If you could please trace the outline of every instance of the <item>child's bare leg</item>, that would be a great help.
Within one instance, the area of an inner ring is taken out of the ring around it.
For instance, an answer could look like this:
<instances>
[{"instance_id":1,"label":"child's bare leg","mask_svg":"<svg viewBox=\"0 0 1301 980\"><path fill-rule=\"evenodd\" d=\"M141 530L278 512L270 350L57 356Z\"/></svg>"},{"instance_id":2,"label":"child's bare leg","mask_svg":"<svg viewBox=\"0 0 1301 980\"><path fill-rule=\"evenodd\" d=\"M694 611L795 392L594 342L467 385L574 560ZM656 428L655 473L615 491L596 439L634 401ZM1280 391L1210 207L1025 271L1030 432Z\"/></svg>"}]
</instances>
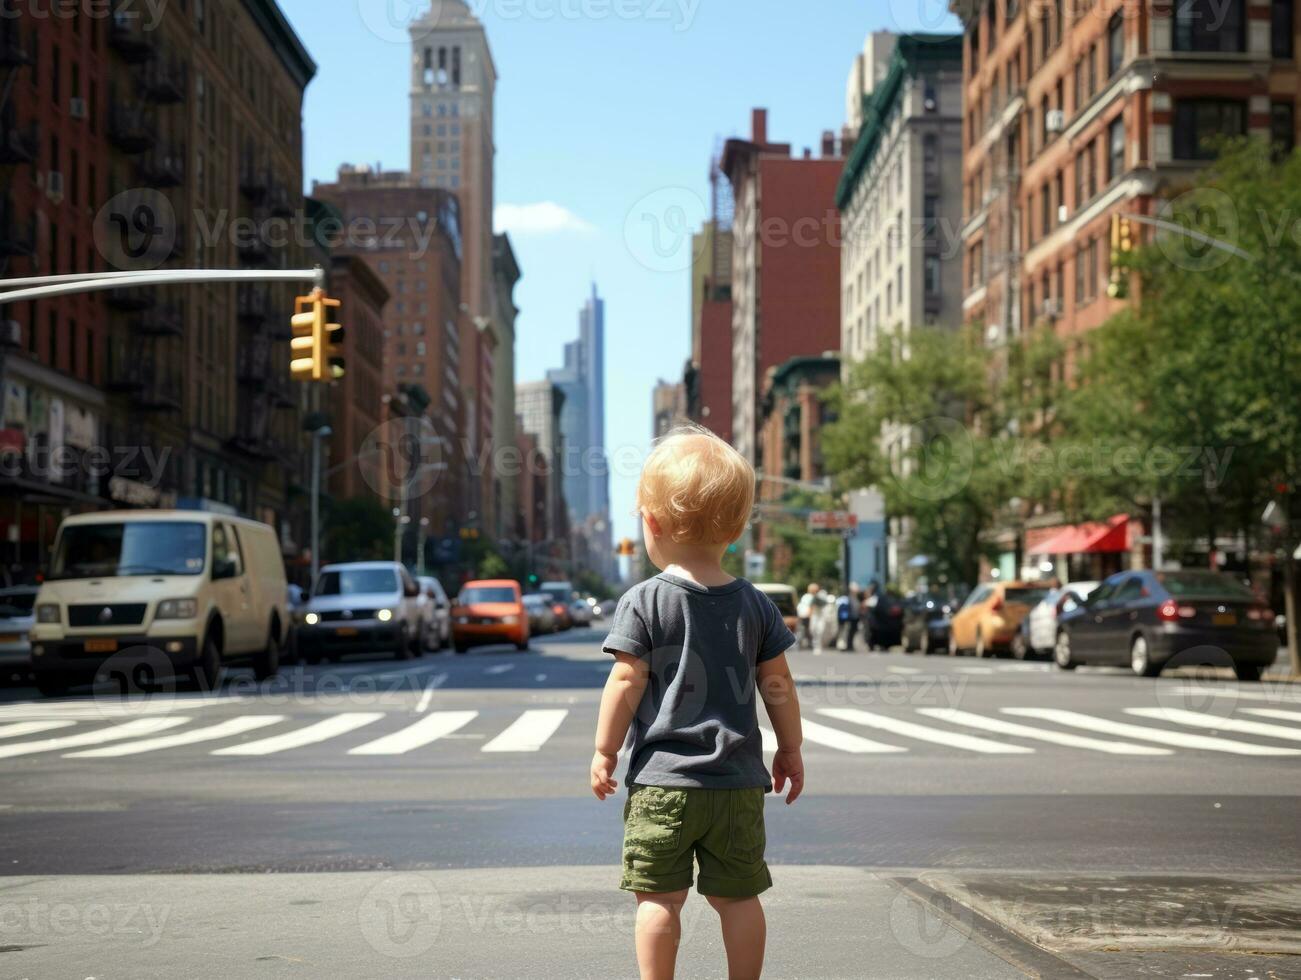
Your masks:
<instances>
[{"instance_id":1,"label":"child's bare leg","mask_svg":"<svg viewBox=\"0 0 1301 980\"><path fill-rule=\"evenodd\" d=\"M688 890L667 893L637 893L636 948L641 980L673 980L676 955L681 936L680 911L688 896Z\"/></svg>"},{"instance_id":2,"label":"child's bare leg","mask_svg":"<svg viewBox=\"0 0 1301 980\"><path fill-rule=\"evenodd\" d=\"M710 904L720 915L723 938L727 956L729 980L758 980L762 971L766 939L766 921L760 900L756 897L737 899L709 897Z\"/></svg>"}]
</instances>

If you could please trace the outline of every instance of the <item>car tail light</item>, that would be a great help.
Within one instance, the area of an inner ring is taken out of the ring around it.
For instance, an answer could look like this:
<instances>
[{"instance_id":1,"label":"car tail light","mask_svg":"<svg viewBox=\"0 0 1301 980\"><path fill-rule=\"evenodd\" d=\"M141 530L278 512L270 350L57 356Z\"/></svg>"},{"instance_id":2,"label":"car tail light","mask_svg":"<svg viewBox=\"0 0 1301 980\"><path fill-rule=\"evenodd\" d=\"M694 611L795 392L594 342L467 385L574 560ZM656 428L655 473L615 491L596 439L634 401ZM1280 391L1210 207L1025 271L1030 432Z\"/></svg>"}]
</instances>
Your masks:
<instances>
[{"instance_id":1,"label":"car tail light","mask_svg":"<svg viewBox=\"0 0 1301 980\"><path fill-rule=\"evenodd\" d=\"M1157 612L1158 618L1163 621L1172 622L1182 619L1190 619L1195 618L1197 611L1195 607L1186 605L1181 606L1172 599L1168 599L1159 606Z\"/></svg>"},{"instance_id":2,"label":"car tail light","mask_svg":"<svg viewBox=\"0 0 1301 980\"><path fill-rule=\"evenodd\" d=\"M1256 606L1248 609L1246 615L1249 620L1256 621L1267 621L1272 622L1275 618L1272 609L1262 606Z\"/></svg>"},{"instance_id":3,"label":"car tail light","mask_svg":"<svg viewBox=\"0 0 1301 980\"><path fill-rule=\"evenodd\" d=\"M902 614L902 607L895 605L890 608L890 616L897 616Z\"/></svg>"},{"instance_id":4,"label":"car tail light","mask_svg":"<svg viewBox=\"0 0 1301 980\"><path fill-rule=\"evenodd\" d=\"M1004 600L1002 596L995 599L990 608L991 612L999 612L1003 610L1004 606Z\"/></svg>"}]
</instances>

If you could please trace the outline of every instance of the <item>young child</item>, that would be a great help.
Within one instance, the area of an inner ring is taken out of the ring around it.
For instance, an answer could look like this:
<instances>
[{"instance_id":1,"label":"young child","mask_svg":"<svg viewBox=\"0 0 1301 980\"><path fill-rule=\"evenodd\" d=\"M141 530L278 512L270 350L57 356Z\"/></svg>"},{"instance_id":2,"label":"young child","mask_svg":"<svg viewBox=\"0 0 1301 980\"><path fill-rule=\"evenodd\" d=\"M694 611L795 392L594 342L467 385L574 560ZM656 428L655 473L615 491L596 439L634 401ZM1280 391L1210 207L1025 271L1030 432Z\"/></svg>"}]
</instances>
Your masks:
<instances>
[{"instance_id":1,"label":"young child","mask_svg":"<svg viewBox=\"0 0 1301 980\"><path fill-rule=\"evenodd\" d=\"M766 927L759 894L772 885L765 859L764 800L774 783L779 795L789 781L786 803L793 803L803 790L802 732L797 695L784 653L796 643L774 603L747 582L729 576L721 566L727 547L741 536L752 514L755 483L754 469L729 445L703 430L678 431L660 443L645 464L637 493L649 557L664 573L633 588L619 603L604 649L616 658L602 697L591 775L592 792L601 800L616 792L615 768L630 727L621 888L637 894L636 947L642 980L672 979L681 929L679 916L698 865L697 889L719 913L731 980L755 980L762 972ZM763 698L778 744L770 776L764 764L755 691Z\"/></svg>"}]
</instances>

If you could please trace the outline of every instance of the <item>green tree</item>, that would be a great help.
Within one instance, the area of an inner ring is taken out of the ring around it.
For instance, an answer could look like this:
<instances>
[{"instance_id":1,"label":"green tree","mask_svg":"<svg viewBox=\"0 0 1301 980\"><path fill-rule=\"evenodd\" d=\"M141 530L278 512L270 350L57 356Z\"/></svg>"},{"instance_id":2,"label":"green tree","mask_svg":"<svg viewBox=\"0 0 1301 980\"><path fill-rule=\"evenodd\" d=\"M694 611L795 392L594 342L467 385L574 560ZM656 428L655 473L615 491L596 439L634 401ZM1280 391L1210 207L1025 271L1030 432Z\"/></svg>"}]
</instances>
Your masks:
<instances>
[{"instance_id":1,"label":"green tree","mask_svg":"<svg viewBox=\"0 0 1301 980\"><path fill-rule=\"evenodd\" d=\"M328 497L323 498L323 551L331 561L383 560L393 554L394 524L390 510L374 497L358 496L339 500Z\"/></svg>"}]
</instances>

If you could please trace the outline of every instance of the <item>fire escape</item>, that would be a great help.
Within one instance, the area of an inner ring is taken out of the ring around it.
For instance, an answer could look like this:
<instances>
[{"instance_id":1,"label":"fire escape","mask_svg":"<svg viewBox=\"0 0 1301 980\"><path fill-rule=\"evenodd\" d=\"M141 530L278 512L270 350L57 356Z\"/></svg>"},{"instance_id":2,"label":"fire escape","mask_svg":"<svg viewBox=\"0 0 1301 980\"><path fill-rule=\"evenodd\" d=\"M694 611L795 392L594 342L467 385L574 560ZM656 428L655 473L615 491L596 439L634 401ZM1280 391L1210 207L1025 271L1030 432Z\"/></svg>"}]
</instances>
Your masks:
<instances>
[{"instance_id":1,"label":"fire escape","mask_svg":"<svg viewBox=\"0 0 1301 980\"><path fill-rule=\"evenodd\" d=\"M0 169L5 175L6 192L0 199L0 274L7 273L10 259L17 256L34 256L36 244L36 224L34 211L25 222L19 219L12 193L12 168L34 164L39 143L36 122L25 128L19 125L15 106L11 102L12 92L21 71L34 63L32 48L21 18L0 17Z\"/></svg>"}]
</instances>

